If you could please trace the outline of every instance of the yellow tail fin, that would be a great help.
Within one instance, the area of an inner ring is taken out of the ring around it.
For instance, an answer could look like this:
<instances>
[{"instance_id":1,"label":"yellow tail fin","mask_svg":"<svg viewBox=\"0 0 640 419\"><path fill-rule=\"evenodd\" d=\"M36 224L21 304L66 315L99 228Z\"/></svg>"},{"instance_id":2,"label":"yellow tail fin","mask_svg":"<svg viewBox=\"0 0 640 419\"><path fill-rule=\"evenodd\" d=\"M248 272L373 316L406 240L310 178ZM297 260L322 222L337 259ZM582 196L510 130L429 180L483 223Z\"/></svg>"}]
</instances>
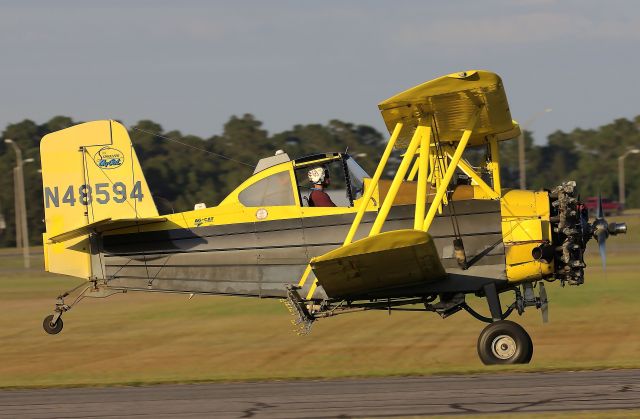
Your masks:
<instances>
[{"instance_id":1,"label":"yellow tail fin","mask_svg":"<svg viewBox=\"0 0 640 419\"><path fill-rule=\"evenodd\" d=\"M46 269L50 271L85 277L90 277L89 255L91 251L86 234L55 245L49 243L49 238L107 220L133 219L155 217L158 213L127 131L125 127L116 121L106 120L80 124L45 136L40 143L45 214L46 232L44 236ZM78 263L76 268L65 267L64 258L73 256L86 259L86 263ZM52 257L59 253L59 257Z\"/></svg>"}]
</instances>

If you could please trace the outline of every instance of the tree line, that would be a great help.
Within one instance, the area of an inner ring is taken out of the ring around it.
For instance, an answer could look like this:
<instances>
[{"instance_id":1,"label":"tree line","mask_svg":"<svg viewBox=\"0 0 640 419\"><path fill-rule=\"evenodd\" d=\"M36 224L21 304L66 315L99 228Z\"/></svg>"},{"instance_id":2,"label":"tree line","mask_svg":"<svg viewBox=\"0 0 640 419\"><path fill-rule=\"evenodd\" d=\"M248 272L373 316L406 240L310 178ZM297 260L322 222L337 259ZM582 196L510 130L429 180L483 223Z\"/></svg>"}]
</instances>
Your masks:
<instances>
[{"instance_id":1,"label":"tree line","mask_svg":"<svg viewBox=\"0 0 640 419\"><path fill-rule=\"evenodd\" d=\"M246 114L241 116L232 116L224 125L222 133L208 138L184 134L179 131L166 131L155 121L143 120L128 128L130 135L158 209L162 213L178 212L192 209L195 202L205 202L209 206L215 205L251 174L255 165L260 158L272 155L275 150L283 149L293 158L318 152L349 151L371 175L385 146L388 136L369 126L334 120L324 124L295 125L291 129L270 135L253 115ZM640 147L640 115L632 120L621 118L595 129L585 130L577 128L570 132L557 131L550 135L545 145L535 145L530 131L525 132L528 189L550 188L565 180L576 180L583 197L601 194L606 197L618 199L617 158L630 148ZM33 158L34 162L25 164L24 171L30 243L40 244L44 217L41 176L39 172L39 142L44 135L79 123L66 116L57 116L42 124L27 120L10 124L3 130L2 139L11 138L22 150L24 159ZM15 246L14 195L12 169L15 165L15 156L10 144L0 144L0 193L0 213L6 221L6 229L0 233L0 247ZM500 146L502 164L501 169L503 187L512 188L518 186L517 141L504 141ZM626 175L627 207L640 207L640 166L631 155L627 160ZM395 161L400 157L396 152Z\"/></svg>"}]
</instances>

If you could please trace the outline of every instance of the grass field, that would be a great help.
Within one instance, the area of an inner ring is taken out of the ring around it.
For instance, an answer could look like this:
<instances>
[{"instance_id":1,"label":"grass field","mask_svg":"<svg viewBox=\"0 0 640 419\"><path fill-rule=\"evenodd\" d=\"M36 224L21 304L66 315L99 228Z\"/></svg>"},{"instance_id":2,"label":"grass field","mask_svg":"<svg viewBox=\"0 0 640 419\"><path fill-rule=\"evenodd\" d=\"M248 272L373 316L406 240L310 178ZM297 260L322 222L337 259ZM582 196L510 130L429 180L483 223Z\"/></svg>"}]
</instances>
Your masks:
<instances>
[{"instance_id":1,"label":"grass field","mask_svg":"<svg viewBox=\"0 0 640 419\"><path fill-rule=\"evenodd\" d=\"M493 414L489 415L481 414L466 415L462 416L456 415L456 418L465 417L476 419L538 419L542 417L546 419L635 419L640 418L640 411L620 410L611 410L595 411L555 412L515 413ZM451 418L451 414L442 416L429 416L430 419L446 419ZM401 418L404 419L420 419L418 418Z\"/></svg>"},{"instance_id":2,"label":"grass field","mask_svg":"<svg viewBox=\"0 0 640 419\"><path fill-rule=\"evenodd\" d=\"M562 288L557 284L548 284L551 322L543 326L539 312L531 308L521 317L511 317L526 327L534 340L535 352L531 365L508 367L484 367L478 359L475 346L478 334L484 325L462 312L444 321L434 314L370 312L341 316L316 322L310 335L301 337L291 332L290 317L284 306L277 301L241 298L197 296L189 301L187 296L132 293L101 299L86 299L65 315L65 329L60 335L49 336L42 329L42 319L52 311L55 297L62 291L78 284L79 280L45 273L39 268L24 272L14 250L0 251L0 293L4 309L0 324L0 387L114 384L319 377L367 376L570 369L640 368L640 214L624 217L630 226L628 236L609 239L608 269L605 277L595 250L594 241L590 243L586 285ZM42 266L42 259L34 256L34 266Z\"/></svg>"}]
</instances>

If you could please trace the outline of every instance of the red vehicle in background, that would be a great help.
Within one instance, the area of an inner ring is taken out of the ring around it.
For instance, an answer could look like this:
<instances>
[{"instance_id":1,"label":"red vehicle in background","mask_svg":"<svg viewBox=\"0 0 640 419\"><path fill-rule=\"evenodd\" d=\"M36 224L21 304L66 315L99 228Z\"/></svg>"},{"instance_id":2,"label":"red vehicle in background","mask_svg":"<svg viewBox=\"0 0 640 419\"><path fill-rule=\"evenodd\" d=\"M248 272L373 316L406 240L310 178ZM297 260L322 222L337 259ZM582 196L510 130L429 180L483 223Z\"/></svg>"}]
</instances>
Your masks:
<instances>
[{"instance_id":1,"label":"red vehicle in background","mask_svg":"<svg viewBox=\"0 0 640 419\"><path fill-rule=\"evenodd\" d=\"M617 201L611 200L606 198L602 198L602 207L603 215L606 216L617 215L621 214L623 209L621 204ZM597 212L598 201L598 197L588 197L585 202L585 206L588 210L589 216L595 216Z\"/></svg>"}]
</instances>

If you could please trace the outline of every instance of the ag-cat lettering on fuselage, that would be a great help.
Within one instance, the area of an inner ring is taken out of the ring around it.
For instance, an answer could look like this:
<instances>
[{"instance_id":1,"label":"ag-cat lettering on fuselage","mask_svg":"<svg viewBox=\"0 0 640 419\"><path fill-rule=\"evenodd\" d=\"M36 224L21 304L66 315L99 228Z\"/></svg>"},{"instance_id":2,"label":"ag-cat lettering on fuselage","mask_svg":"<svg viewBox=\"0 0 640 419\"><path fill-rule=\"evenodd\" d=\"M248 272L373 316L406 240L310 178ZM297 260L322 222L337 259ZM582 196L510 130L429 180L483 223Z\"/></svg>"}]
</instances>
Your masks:
<instances>
[{"instance_id":1,"label":"ag-cat lettering on fuselage","mask_svg":"<svg viewBox=\"0 0 640 419\"><path fill-rule=\"evenodd\" d=\"M44 187L44 193L45 207L50 208L51 206L58 207L64 205L75 206L77 203L81 205L88 205L94 202L98 204L106 204L112 200L117 203L124 203L128 199L142 201L144 196L142 189L141 181L136 181L129 194L126 183L120 182L116 182L112 184L106 183L98 183L93 186L86 184L81 185L77 187L73 185L60 187L56 186L52 188L48 187ZM64 191L61 198L60 191Z\"/></svg>"},{"instance_id":2,"label":"ag-cat lettering on fuselage","mask_svg":"<svg viewBox=\"0 0 640 419\"><path fill-rule=\"evenodd\" d=\"M205 224L211 223L214 221L214 217L210 216L211 217L197 218L194 221L194 223L195 227L199 227Z\"/></svg>"}]
</instances>

